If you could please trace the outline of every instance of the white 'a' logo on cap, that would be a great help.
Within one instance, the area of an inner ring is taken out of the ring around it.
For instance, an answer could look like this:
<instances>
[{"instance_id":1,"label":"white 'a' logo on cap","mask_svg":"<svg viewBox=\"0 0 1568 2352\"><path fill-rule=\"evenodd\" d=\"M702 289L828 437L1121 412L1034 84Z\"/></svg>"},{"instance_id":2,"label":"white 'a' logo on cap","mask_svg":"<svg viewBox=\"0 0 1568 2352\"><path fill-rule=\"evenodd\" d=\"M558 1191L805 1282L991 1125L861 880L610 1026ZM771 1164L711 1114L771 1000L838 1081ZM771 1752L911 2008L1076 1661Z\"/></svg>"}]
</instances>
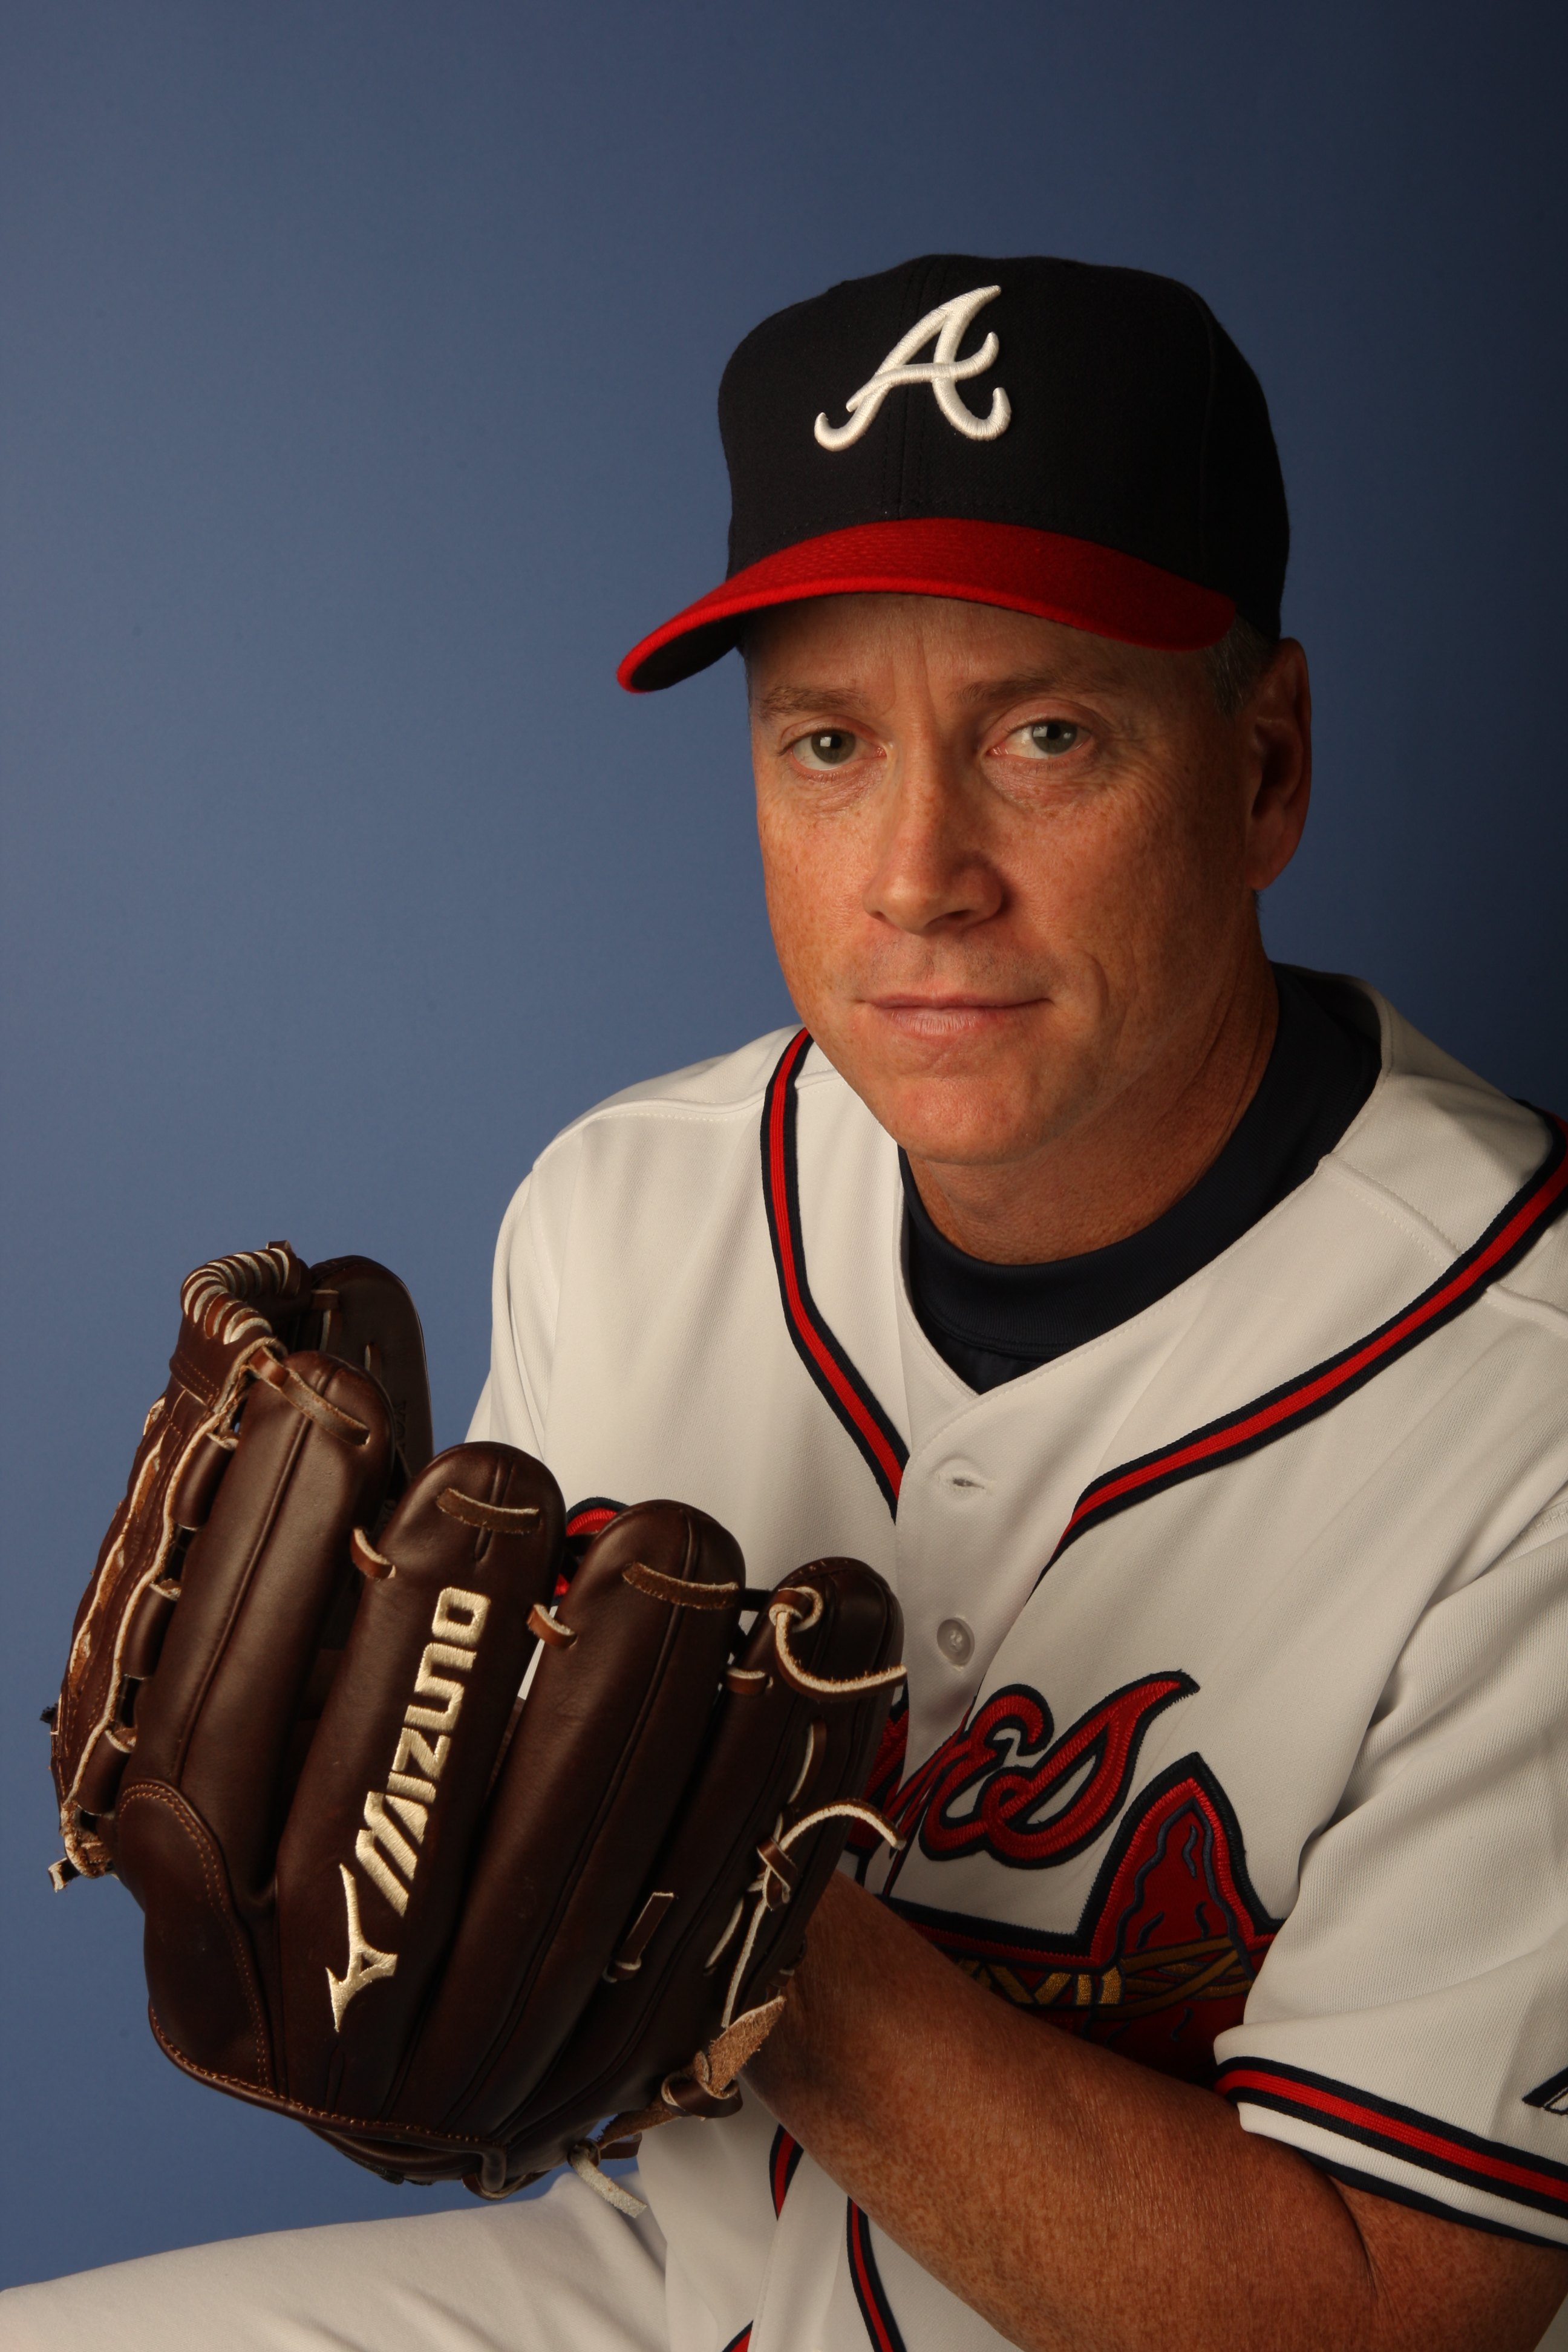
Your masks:
<instances>
[{"instance_id":1,"label":"white 'a' logo on cap","mask_svg":"<svg viewBox=\"0 0 1568 2352\"><path fill-rule=\"evenodd\" d=\"M890 351L868 382L849 395L846 404L848 421L841 426L831 425L825 411L816 419L815 438L823 448L833 452L851 446L867 431L890 391L929 383L943 415L965 437L977 441L992 441L1006 430L1012 415L1008 394L999 385L994 389L989 415L981 418L966 406L956 390L957 384L985 372L995 362L1000 348L997 334L990 331L979 349L962 361L956 357L959 342L979 310L1002 291L996 285L955 297L928 312ZM917 362L913 356L935 336L935 350L930 362Z\"/></svg>"}]
</instances>

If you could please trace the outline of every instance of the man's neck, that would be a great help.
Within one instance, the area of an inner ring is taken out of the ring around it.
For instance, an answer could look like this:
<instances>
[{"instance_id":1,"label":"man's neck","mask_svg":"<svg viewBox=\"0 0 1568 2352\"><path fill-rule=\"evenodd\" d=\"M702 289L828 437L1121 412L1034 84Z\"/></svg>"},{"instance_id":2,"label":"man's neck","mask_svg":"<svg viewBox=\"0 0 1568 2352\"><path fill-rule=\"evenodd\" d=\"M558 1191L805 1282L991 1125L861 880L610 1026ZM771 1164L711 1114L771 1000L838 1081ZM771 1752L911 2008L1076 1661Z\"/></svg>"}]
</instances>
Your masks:
<instances>
[{"instance_id":1,"label":"man's neck","mask_svg":"<svg viewBox=\"0 0 1568 2352\"><path fill-rule=\"evenodd\" d=\"M1142 1231L1186 1193L1216 1158L1247 1109L1268 1065L1279 1010L1272 974L1259 941L1189 1054L1179 1063L1129 1088L1105 1110L1051 1139L1024 1161L999 1168L965 1166L909 1158L921 1201L938 1231L967 1254L997 1264L1042 1264L1083 1255Z\"/></svg>"}]
</instances>

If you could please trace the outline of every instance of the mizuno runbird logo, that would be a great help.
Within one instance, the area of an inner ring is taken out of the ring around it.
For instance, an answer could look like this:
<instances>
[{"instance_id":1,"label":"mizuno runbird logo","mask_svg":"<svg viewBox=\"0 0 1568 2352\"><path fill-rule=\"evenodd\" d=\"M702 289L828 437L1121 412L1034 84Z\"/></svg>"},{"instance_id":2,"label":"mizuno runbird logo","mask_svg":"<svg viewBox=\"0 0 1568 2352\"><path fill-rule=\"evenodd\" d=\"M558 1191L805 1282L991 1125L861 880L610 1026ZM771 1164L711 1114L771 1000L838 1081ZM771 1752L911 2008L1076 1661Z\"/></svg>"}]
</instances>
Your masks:
<instances>
[{"instance_id":1,"label":"mizuno runbird logo","mask_svg":"<svg viewBox=\"0 0 1568 2352\"><path fill-rule=\"evenodd\" d=\"M980 310L1002 291L993 285L954 298L931 310L889 352L868 381L849 395L846 404L848 421L844 425L832 426L825 411L816 419L815 438L823 448L835 452L853 445L867 431L890 392L928 383L944 417L965 437L977 441L992 441L1006 430L1012 415L1007 394L1000 385L994 389L989 414L982 418L965 405L955 386L991 369L1001 349L995 331L989 331L980 348L962 360L957 357L959 342ZM935 349L930 362L916 362L914 355L935 337Z\"/></svg>"},{"instance_id":2,"label":"mizuno runbird logo","mask_svg":"<svg viewBox=\"0 0 1568 2352\"><path fill-rule=\"evenodd\" d=\"M405 1916L425 1835L467 1689L454 1675L467 1675L472 1667L490 1603L487 1595L447 1586L439 1594L416 1678L384 1790L367 1791L353 1858L399 1916ZM359 1888L353 1870L339 1864L345 1905L348 1956L344 1976L326 1968L334 2027L341 2033L344 2011L364 1986L395 1973L398 1956L371 1944L361 1923Z\"/></svg>"}]
</instances>

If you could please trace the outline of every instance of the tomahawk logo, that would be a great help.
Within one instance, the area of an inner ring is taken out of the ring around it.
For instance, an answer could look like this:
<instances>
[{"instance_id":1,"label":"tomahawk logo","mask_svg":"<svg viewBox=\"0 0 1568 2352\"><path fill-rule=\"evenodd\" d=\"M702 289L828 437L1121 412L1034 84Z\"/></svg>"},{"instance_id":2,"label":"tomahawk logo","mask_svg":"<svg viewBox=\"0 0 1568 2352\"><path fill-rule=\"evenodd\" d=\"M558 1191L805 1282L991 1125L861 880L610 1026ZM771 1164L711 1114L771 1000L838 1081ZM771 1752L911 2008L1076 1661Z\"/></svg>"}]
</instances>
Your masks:
<instances>
[{"instance_id":1,"label":"tomahawk logo","mask_svg":"<svg viewBox=\"0 0 1568 2352\"><path fill-rule=\"evenodd\" d=\"M1006 391L994 387L988 415L979 416L965 404L955 387L992 368L1001 349L995 331L989 331L980 348L963 359L957 357L960 342L979 310L1000 294L1001 289L994 285L958 296L931 310L893 347L867 383L850 394L846 404L848 422L832 426L825 411L816 419L815 438L823 448L835 452L853 445L868 430L889 394L899 389L929 384L944 418L966 438L981 442L994 440L1008 428L1012 412ZM935 349L930 362L917 362L915 355L935 338Z\"/></svg>"},{"instance_id":2,"label":"tomahawk logo","mask_svg":"<svg viewBox=\"0 0 1568 2352\"><path fill-rule=\"evenodd\" d=\"M466 1685L454 1677L470 1670L489 1605L487 1596L458 1588L445 1588L438 1597L417 1674L384 1790L368 1791L355 1843L355 1859L399 1916L405 1914L428 1821L465 1696ZM346 1908L348 1958L343 1977L326 1969L335 2029L340 2032L347 2006L367 1984L395 1974L398 1956L372 1945L362 1928L357 1882L347 1864L339 1864Z\"/></svg>"},{"instance_id":3,"label":"tomahawk logo","mask_svg":"<svg viewBox=\"0 0 1568 2352\"><path fill-rule=\"evenodd\" d=\"M1198 1688L1191 1676L1173 1671L1144 1676L1101 1698L1058 1735L1044 1695L1021 1684L996 1692L905 1781L906 1708L892 1715L866 1799L896 1823L907 1841L882 1889L884 1899L978 1982L1033 2014L1184 2080L1213 2082L1215 2037L1238 2022L1277 1927L1248 1877L1241 1824L1225 1790L1198 1753L1183 1754L1141 1788L1134 1788L1140 1748L1152 1724ZM920 1864L985 1857L1016 1872L1051 1871L1110 1835L1076 1924L1052 1919L1048 1881L1033 1901L1018 1879L996 1888L995 1916L909 1897L904 1879L917 1877L927 1898L944 1890ZM1568 2070L1531 2097L1538 2105L1568 2086Z\"/></svg>"}]
</instances>

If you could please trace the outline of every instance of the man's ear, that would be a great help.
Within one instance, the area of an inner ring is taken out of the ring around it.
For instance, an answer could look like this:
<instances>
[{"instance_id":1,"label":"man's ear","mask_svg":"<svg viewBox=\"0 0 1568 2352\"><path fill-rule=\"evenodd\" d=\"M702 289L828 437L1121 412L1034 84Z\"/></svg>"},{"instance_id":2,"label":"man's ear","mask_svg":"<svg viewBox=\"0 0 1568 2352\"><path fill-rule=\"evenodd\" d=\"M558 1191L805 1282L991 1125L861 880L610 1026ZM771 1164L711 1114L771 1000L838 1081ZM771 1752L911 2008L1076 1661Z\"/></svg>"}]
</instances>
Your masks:
<instances>
[{"instance_id":1,"label":"man's ear","mask_svg":"<svg viewBox=\"0 0 1568 2352\"><path fill-rule=\"evenodd\" d=\"M1306 655L1299 641L1287 638L1280 642L1235 722L1239 735L1247 788L1246 885L1254 891L1265 888L1282 872L1296 851L1306 822L1311 782L1311 698Z\"/></svg>"}]
</instances>

